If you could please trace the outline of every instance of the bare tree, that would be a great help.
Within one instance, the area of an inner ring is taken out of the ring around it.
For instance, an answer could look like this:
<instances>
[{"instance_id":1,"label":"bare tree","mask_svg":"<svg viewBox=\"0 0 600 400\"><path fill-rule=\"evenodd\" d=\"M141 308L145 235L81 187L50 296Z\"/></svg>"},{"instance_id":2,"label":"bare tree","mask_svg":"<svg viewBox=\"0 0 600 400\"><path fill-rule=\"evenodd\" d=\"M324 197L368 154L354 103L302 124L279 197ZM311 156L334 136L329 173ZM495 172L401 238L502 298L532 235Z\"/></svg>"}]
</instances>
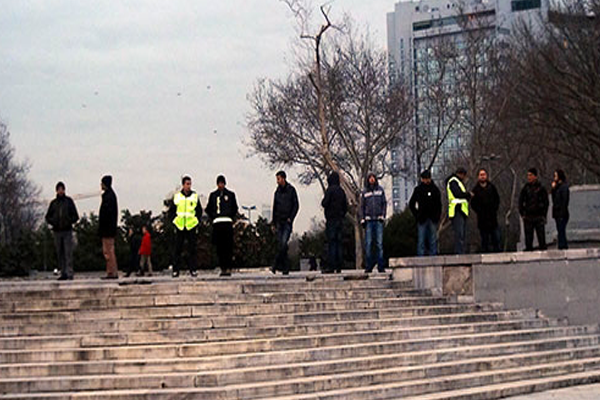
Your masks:
<instances>
[{"instance_id":1,"label":"bare tree","mask_svg":"<svg viewBox=\"0 0 600 400\"><path fill-rule=\"evenodd\" d=\"M0 245L10 244L19 237L22 232L32 230L36 227L40 215L39 188L29 180L27 176L30 168L29 163L16 161L14 149L10 143L10 135L7 125L0 121Z\"/></svg>"},{"instance_id":2,"label":"bare tree","mask_svg":"<svg viewBox=\"0 0 600 400\"><path fill-rule=\"evenodd\" d=\"M366 35L359 35L346 20L344 30L335 30L324 47L324 35L333 25L324 6L319 9L325 21L316 35L301 34L301 38L313 41L314 62L310 68L302 68L303 64L284 81L259 81L250 98L253 111L247 119L251 134L249 145L270 165L291 165L304 167L301 177L303 183L308 184L318 180L324 189L323 180L327 173L334 170L339 172L342 177L342 185L349 198L351 214L355 228L357 269L362 266L362 231L356 215L361 191L368 172L373 171L381 178L389 172L388 154L391 146L398 144L403 130L410 121L410 105L408 93L402 85L389 83L386 52L375 48ZM297 9L304 10L295 2L286 2Z\"/></svg>"}]
</instances>

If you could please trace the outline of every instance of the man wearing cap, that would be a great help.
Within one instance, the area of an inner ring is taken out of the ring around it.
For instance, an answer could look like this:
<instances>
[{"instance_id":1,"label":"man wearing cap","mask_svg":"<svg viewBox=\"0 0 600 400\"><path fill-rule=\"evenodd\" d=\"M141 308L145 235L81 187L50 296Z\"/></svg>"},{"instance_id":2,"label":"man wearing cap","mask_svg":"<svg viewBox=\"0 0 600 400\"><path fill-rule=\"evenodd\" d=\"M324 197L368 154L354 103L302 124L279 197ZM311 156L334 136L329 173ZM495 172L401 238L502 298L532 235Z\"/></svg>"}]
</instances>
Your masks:
<instances>
[{"instance_id":1,"label":"man wearing cap","mask_svg":"<svg viewBox=\"0 0 600 400\"><path fill-rule=\"evenodd\" d=\"M72 240L72 226L79 218L75 204L72 199L65 194L65 184L59 181L56 185L56 197L50 204L45 217L46 222L51 225L54 233L55 244L58 260L58 264L61 274L58 280L72 280L74 274L72 262L73 241Z\"/></svg>"},{"instance_id":2,"label":"man wearing cap","mask_svg":"<svg viewBox=\"0 0 600 400\"><path fill-rule=\"evenodd\" d=\"M423 256L427 253L430 257L437 255L438 249L437 231L442 209L441 195L440 191L431 178L430 170L426 170L421 173L421 182L414 190L409 202L409 207L417 222L418 231L417 256Z\"/></svg>"},{"instance_id":3,"label":"man wearing cap","mask_svg":"<svg viewBox=\"0 0 600 400\"><path fill-rule=\"evenodd\" d=\"M276 231L277 243L277 253L274 264L270 271L275 274L277 270L281 271L283 275L288 275L290 268L290 261L288 255L288 242L292 232L294 220L299 210L299 203L296 190L291 184L287 182L287 176L285 171L277 171L276 176L277 188L274 195L272 214L273 224Z\"/></svg>"},{"instance_id":4,"label":"man wearing cap","mask_svg":"<svg viewBox=\"0 0 600 400\"><path fill-rule=\"evenodd\" d=\"M115 253L115 238L117 234L118 216L118 209L117 198L112 186L112 176L106 175L101 178L102 200L99 212L99 234L102 240L102 248L106 263L106 269L107 275L101 279L118 279L118 270L117 261Z\"/></svg>"},{"instance_id":5,"label":"man wearing cap","mask_svg":"<svg viewBox=\"0 0 600 400\"><path fill-rule=\"evenodd\" d=\"M187 249L189 258L188 262L191 276L197 276L197 230L202 214L202 208L198 194L192 190L192 178L188 175L182 176L182 190L174 195L172 204L170 208L170 214L174 216L173 223L176 228L176 241L172 277L175 278L179 277L180 271L180 267L184 243L187 243Z\"/></svg>"},{"instance_id":6,"label":"man wearing cap","mask_svg":"<svg viewBox=\"0 0 600 400\"><path fill-rule=\"evenodd\" d=\"M212 235L212 240L217 249L217 253L221 270L220 276L231 276L233 249L233 225L238 213L238 205L236 199L235 193L225 188L226 184L226 178L222 175L217 176L217 189L210 194L206 210L206 212L212 223L213 230Z\"/></svg>"},{"instance_id":7,"label":"man wearing cap","mask_svg":"<svg viewBox=\"0 0 600 400\"><path fill-rule=\"evenodd\" d=\"M466 250L466 245L465 241L466 235L467 219L469 215L469 202L471 195L465 188L464 183L467 173L466 169L461 167L457 169L455 173L450 176L447 181L448 211L448 216L451 221L454 233L455 247L455 254L465 254Z\"/></svg>"}]
</instances>

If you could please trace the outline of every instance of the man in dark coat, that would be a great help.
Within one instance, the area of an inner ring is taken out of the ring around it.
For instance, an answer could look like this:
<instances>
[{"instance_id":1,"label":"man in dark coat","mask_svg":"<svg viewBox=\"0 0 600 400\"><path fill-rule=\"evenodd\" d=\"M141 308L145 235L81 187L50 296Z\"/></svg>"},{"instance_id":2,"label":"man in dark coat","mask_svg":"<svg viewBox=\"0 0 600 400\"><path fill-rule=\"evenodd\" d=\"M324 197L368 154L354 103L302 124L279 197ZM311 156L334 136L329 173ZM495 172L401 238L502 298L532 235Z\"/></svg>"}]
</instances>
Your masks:
<instances>
[{"instance_id":1,"label":"man in dark coat","mask_svg":"<svg viewBox=\"0 0 600 400\"><path fill-rule=\"evenodd\" d=\"M101 206L99 212L99 234L102 240L102 246L103 252L106 262L106 269L107 275L102 279L118 279L118 269L115 251L115 238L117 234L118 214L118 209L117 198L112 186L112 176L106 175L101 178L101 189L103 190Z\"/></svg>"},{"instance_id":2,"label":"man in dark coat","mask_svg":"<svg viewBox=\"0 0 600 400\"><path fill-rule=\"evenodd\" d=\"M271 270L274 274L278 269L285 275L289 274L290 264L288 256L288 244L291 234L294 220L299 210L299 204L296 189L286 181L287 177L285 171L280 171L276 173L277 187L275 192L272 210L273 216L273 224L276 230L276 234L278 245L277 253L275 261Z\"/></svg>"},{"instance_id":3,"label":"man in dark coat","mask_svg":"<svg viewBox=\"0 0 600 400\"><path fill-rule=\"evenodd\" d=\"M74 273L72 262L73 243L72 236L72 227L79 219L78 213L75 204L72 199L65 194L65 186L63 182L56 183L56 197L50 204L45 217L46 222L51 225L54 233L55 244L58 260L58 264L61 274L58 280L72 280Z\"/></svg>"},{"instance_id":4,"label":"man in dark coat","mask_svg":"<svg viewBox=\"0 0 600 400\"><path fill-rule=\"evenodd\" d=\"M472 190L471 206L477 215L478 228L480 232L481 242L481 248L484 253L500 251L500 231L497 220L497 214L500 203L500 198L497 189L489 180L487 169L481 168L478 173L478 181Z\"/></svg>"},{"instance_id":5,"label":"man in dark coat","mask_svg":"<svg viewBox=\"0 0 600 400\"><path fill-rule=\"evenodd\" d=\"M366 273L371 273L375 265L375 261L372 255L372 246L374 240L377 251L377 261L378 271L382 273L385 272L385 263L383 251L383 230L387 209L387 202L384 190L378 183L377 178L374 173L369 173L367 177L366 185L361 195L360 220L365 229L366 261Z\"/></svg>"},{"instance_id":6,"label":"man in dark coat","mask_svg":"<svg viewBox=\"0 0 600 400\"><path fill-rule=\"evenodd\" d=\"M561 169L557 169L554 173L554 178L551 191L552 197L552 215L556 223L558 238L558 249L564 250L568 249L568 243L566 233L566 228L569 218L569 205L570 195L569 186L566 180L566 173Z\"/></svg>"},{"instance_id":7,"label":"man in dark coat","mask_svg":"<svg viewBox=\"0 0 600 400\"><path fill-rule=\"evenodd\" d=\"M321 204L324 210L326 221L326 234L328 242L328 266L323 272L328 273L341 272L343 265L343 228L344 220L348 207L346 194L340 185L340 177L338 173L334 171L328 176L328 187Z\"/></svg>"},{"instance_id":8,"label":"man in dark coat","mask_svg":"<svg viewBox=\"0 0 600 400\"><path fill-rule=\"evenodd\" d=\"M409 202L409 208L417 221L418 235L417 256L424 256L426 253L426 247L428 247L428 255L433 256L437 255L438 248L437 243L437 231L442 209L441 193L431 178L431 172L426 170L421 173L421 182L414 190Z\"/></svg>"},{"instance_id":9,"label":"man in dark coat","mask_svg":"<svg viewBox=\"0 0 600 400\"><path fill-rule=\"evenodd\" d=\"M532 168L528 170L527 177L528 183L522 188L519 198L519 211L524 223L525 239L526 251L533 251L533 240L534 230L536 233L540 250L546 250L545 227L549 204L548 193L538 180L538 172L536 168Z\"/></svg>"},{"instance_id":10,"label":"man in dark coat","mask_svg":"<svg viewBox=\"0 0 600 400\"><path fill-rule=\"evenodd\" d=\"M210 194L207 206L206 211L213 225L212 241L216 247L219 260L219 265L221 269L220 276L231 276L233 249L234 244L233 239L234 232L233 225L238 213L238 206L235 193L225 188L226 180L222 174L217 177L217 189Z\"/></svg>"}]
</instances>

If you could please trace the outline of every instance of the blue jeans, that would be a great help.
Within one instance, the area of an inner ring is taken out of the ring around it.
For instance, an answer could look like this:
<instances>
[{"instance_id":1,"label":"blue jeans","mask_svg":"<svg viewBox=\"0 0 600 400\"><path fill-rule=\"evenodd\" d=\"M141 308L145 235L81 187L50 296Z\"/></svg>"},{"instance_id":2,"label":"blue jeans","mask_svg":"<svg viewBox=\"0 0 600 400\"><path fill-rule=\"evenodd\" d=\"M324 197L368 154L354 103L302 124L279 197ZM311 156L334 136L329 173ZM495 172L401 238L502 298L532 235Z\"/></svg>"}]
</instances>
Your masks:
<instances>
[{"instance_id":1,"label":"blue jeans","mask_svg":"<svg viewBox=\"0 0 600 400\"><path fill-rule=\"evenodd\" d=\"M438 250L437 237L437 224L432 221L431 219L427 219L426 221L417 225L418 231L417 256L426 256L426 249L428 249L428 255L433 256L437 255Z\"/></svg>"},{"instance_id":2,"label":"blue jeans","mask_svg":"<svg viewBox=\"0 0 600 400\"><path fill-rule=\"evenodd\" d=\"M366 271L370 272L373 270L375 263L373 259L372 251L373 239L375 239L375 243L377 250L377 262L379 272L385 272L385 267L383 255L383 221L377 220L366 221Z\"/></svg>"},{"instance_id":3,"label":"blue jeans","mask_svg":"<svg viewBox=\"0 0 600 400\"><path fill-rule=\"evenodd\" d=\"M568 217L566 218L557 218L555 219L558 236L558 249L568 249L568 243L566 233L566 227L569 219Z\"/></svg>"},{"instance_id":4,"label":"blue jeans","mask_svg":"<svg viewBox=\"0 0 600 400\"><path fill-rule=\"evenodd\" d=\"M466 248L466 229L467 217L461 212L457 211L455 215L451 220L452 226L454 233L454 238L455 244L454 246L455 254L465 254Z\"/></svg>"},{"instance_id":5,"label":"blue jeans","mask_svg":"<svg viewBox=\"0 0 600 400\"><path fill-rule=\"evenodd\" d=\"M292 230L292 224L288 222L278 222L276 226L277 250L277 256L276 254L274 269L281 271L285 273L288 273L290 269L290 263L288 255L288 242L290 238Z\"/></svg>"},{"instance_id":6,"label":"blue jeans","mask_svg":"<svg viewBox=\"0 0 600 400\"><path fill-rule=\"evenodd\" d=\"M335 219L326 221L326 232L328 243L328 261L327 272L341 271L343 265L343 221L342 219Z\"/></svg>"}]
</instances>

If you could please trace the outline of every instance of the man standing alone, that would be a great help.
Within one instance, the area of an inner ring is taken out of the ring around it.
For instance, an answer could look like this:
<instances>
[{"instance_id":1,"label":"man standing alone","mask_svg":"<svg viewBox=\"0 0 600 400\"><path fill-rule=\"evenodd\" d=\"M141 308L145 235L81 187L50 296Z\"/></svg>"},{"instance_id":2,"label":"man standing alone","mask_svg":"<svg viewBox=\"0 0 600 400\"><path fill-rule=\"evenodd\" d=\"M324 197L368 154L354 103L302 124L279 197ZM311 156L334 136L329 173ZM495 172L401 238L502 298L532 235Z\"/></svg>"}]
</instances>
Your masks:
<instances>
[{"instance_id":1,"label":"man standing alone","mask_svg":"<svg viewBox=\"0 0 600 400\"><path fill-rule=\"evenodd\" d=\"M273 223L275 227L278 246L276 258L274 264L271 270L274 274L278 269L285 275L289 274L290 264L288 256L288 244L291 234L294 220L299 210L299 204L296 189L286 181L287 176L283 170L276 173L277 187L275 192L272 210L273 214Z\"/></svg>"},{"instance_id":2,"label":"man standing alone","mask_svg":"<svg viewBox=\"0 0 600 400\"><path fill-rule=\"evenodd\" d=\"M360 213L361 223L365 228L366 262L366 273L372 272L375 264L372 253L373 239L375 242L377 253L377 261L378 271L382 273L385 272L385 265L383 253L383 227L386 216L387 208L387 203L384 190L379 184L375 174L369 172L367 179L366 186L361 196L361 204Z\"/></svg>"},{"instance_id":3,"label":"man standing alone","mask_svg":"<svg viewBox=\"0 0 600 400\"><path fill-rule=\"evenodd\" d=\"M79 218L75 204L72 199L65 194L65 186L63 182L56 183L56 197L50 204L45 217L46 222L51 225L54 233L55 244L58 260L58 264L61 274L58 280L72 280L74 273L72 262L73 243L72 236L72 225L77 222Z\"/></svg>"},{"instance_id":4,"label":"man standing alone","mask_svg":"<svg viewBox=\"0 0 600 400\"><path fill-rule=\"evenodd\" d=\"M500 198L497 189L489 180L488 174L486 170L481 168L478 173L478 181L472 190L473 196L471 202L472 209L477 213L478 228L480 232L481 242L481 249L484 253L500 251L500 232L497 220L497 214L500 202Z\"/></svg>"},{"instance_id":5,"label":"man standing alone","mask_svg":"<svg viewBox=\"0 0 600 400\"><path fill-rule=\"evenodd\" d=\"M102 248L106 263L106 276L102 279L118 279L118 269L115 251L115 238L117 234L118 214L118 209L117 198L112 186L112 176L106 175L101 178L101 189L103 190L101 206L99 212L99 233L102 240Z\"/></svg>"},{"instance_id":6,"label":"man standing alone","mask_svg":"<svg viewBox=\"0 0 600 400\"><path fill-rule=\"evenodd\" d=\"M432 180L430 171L426 170L421 173L421 182L415 189L409 202L409 208L417 221L418 233L417 256L424 256L426 253L426 247L428 247L428 255L433 256L437 255L438 248L437 243L437 230L442 208L441 195L440 191Z\"/></svg>"},{"instance_id":7,"label":"man standing alone","mask_svg":"<svg viewBox=\"0 0 600 400\"><path fill-rule=\"evenodd\" d=\"M457 169L456 173L450 176L447 181L447 192L449 209L448 216L451 221L454 233L455 247L455 254L465 254L466 250L466 235L467 221L469 214L469 202L471 195L465 188L464 183L467 173L466 169L461 167Z\"/></svg>"},{"instance_id":8,"label":"man standing alone","mask_svg":"<svg viewBox=\"0 0 600 400\"><path fill-rule=\"evenodd\" d=\"M175 216L173 223L176 228L176 239L173 270L172 275L173 279L179 277L180 271L180 267L184 243L187 242L188 260L190 274L193 278L197 276L197 230L202 214L202 207L197 193L192 190L192 178L188 175L182 176L182 190L174 195L173 202L170 209L170 214Z\"/></svg>"},{"instance_id":9,"label":"man standing alone","mask_svg":"<svg viewBox=\"0 0 600 400\"><path fill-rule=\"evenodd\" d=\"M557 169L554 173L554 178L551 191L553 204L552 211L553 218L555 219L558 238L558 249L563 250L568 249L568 243L566 233L566 228L569 218L569 201L570 195L569 186L566 180L566 173L561 169Z\"/></svg>"},{"instance_id":10,"label":"man standing alone","mask_svg":"<svg viewBox=\"0 0 600 400\"><path fill-rule=\"evenodd\" d=\"M343 225L348 206L346 194L340 185L340 177L338 173L334 171L328 176L328 187L321 204L324 209L326 221L326 232L328 243L328 266L323 272L328 273L341 272L343 265Z\"/></svg>"},{"instance_id":11,"label":"man standing alone","mask_svg":"<svg viewBox=\"0 0 600 400\"><path fill-rule=\"evenodd\" d=\"M549 204L548 193L538 180L538 172L536 168L530 168L527 174L527 182L520 193L519 202L519 210L520 214L523 219L525 235L525 251L533 251L533 243L534 229L536 233L540 250L547 250L545 238L545 227Z\"/></svg>"},{"instance_id":12,"label":"man standing alone","mask_svg":"<svg viewBox=\"0 0 600 400\"><path fill-rule=\"evenodd\" d=\"M222 174L217 177L217 189L210 194L206 210L207 214L211 220L213 225L212 240L214 245L216 246L221 270L220 276L231 276L233 249L233 224L237 216L238 208L235 193L225 188L226 180Z\"/></svg>"}]
</instances>

